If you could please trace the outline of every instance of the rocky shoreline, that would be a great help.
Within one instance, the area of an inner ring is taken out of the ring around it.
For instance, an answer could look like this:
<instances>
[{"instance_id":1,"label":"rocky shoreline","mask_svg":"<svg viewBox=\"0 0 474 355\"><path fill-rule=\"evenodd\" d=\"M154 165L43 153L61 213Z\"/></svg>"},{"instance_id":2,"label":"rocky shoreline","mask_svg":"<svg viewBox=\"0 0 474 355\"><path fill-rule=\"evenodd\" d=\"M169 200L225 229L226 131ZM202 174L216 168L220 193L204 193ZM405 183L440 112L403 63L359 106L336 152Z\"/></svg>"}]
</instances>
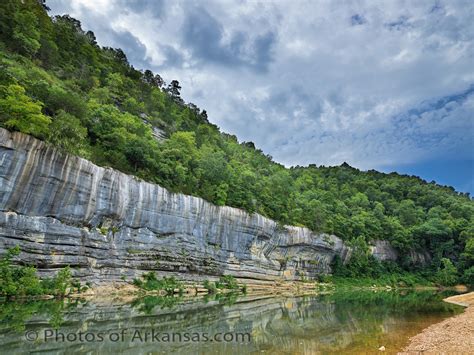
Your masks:
<instances>
[{"instance_id":1,"label":"rocky shoreline","mask_svg":"<svg viewBox=\"0 0 474 355\"><path fill-rule=\"evenodd\" d=\"M447 297L444 301L464 306L466 307L464 313L447 319L439 323L433 325L427 328L421 333L415 336L410 339L410 344L405 348L401 354L417 354L421 353L452 354L465 354L472 353L474 346L474 292L450 297Z\"/></svg>"},{"instance_id":2,"label":"rocky shoreline","mask_svg":"<svg viewBox=\"0 0 474 355\"><path fill-rule=\"evenodd\" d=\"M280 295L287 296L299 296L309 294L315 294L330 291L335 288L332 284L308 282L301 282L295 281L261 282L256 282L247 283L239 283L239 286L245 286L245 295L272 296ZM96 296L111 295L122 296L146 294L166 295L162 292L156 291L145 291L131 284L115 283L111 283L91 288L85 292L74 294L73 297ZM182 294L188 297L201 296L210 294L210 291L201 283L189 283L184 285ZM217 290L217 293L243 293L240 289L238 290ZM181 293L176 290L176 294Z\"/></svg>"}]
</instances>

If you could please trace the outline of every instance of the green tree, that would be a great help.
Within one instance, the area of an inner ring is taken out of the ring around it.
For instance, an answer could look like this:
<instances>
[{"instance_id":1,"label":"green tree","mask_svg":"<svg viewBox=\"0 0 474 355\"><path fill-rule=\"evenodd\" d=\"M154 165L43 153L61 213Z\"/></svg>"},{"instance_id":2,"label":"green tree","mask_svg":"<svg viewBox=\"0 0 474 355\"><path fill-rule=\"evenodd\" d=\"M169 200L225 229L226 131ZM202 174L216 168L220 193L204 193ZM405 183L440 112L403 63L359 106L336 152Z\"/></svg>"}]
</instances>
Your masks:
<instances>
[{"instance_id":1,"label":"green tree","mask_svg":"<svg viewBox=\"0 0 474 355\"><path fill-rule=\"evenodd\" d=\"M403 226L408 227L415 225L421 220L423 213L416 205L413 200L404 200L400 202L400 203L398 208L396 212L399 219Z\"/></svg>"},{"instance_id":2,"label":"green tree","mask_svg":"<svg viewBox=\"0 0 474 355\"><path fill-rule=\"evenodd\" d=\"M456 267L453 264L450 259L445 258L441 258L442 265L438 270L436 274L436 278L438 282L442 285L448 286L452 286L456 284L458 280L457 271Z\"/></svg>"},{"instance_id":3,"label":"green tree","mask_svg":"<svg viewBox=\"0 0 474 355\"><path fill-rule=\"evenodd\" d=\"M25 90L22 86L14 84L6 87L1 85L0 90L2 95L0 99L0 121L6 128L20 131L24 133L33 135L40 138L44 138L48 132L48 128L51 122L50 118L41 113L41 103L31 99L25 94Z\"/></svg>"},{"instance_id":4,"label":"green tree","mask_svg":"<svg viewBox=\"0 0 474 355\"><path fill-rule=\"evenodd\" d=\"M54 118L50 127L50 132L48 136L48 140L57 146L62 148L71 153L82 155L86 154L84 150L87 136L87 129L83 127L80 120L74 116L65 112L65 111L60 110Z\"/></svg>"},{"instance_id":5,"label":"green tree","mask_svg":"<svg viewBox=\"0 0 474 355\"><path fill-rule=\"evenodd\" d=\"M54 279L54 294L57 296L64 297L67 293L67 291L71 284L71 272L69 266L66 266L66 267L60 270L57 274Z\"/></svg>"},{"instance_id":6,"label":"green tree","mask_svg":"<svg viewBox=\"0 0 474 355\"><path fill-rule=\"evenodd\" d=\"M470 237L466 242L464 249L464 250L461 255L461 259L466 268L474 265L474 237Z\"/></svg>"},{"instance_id":7,"label":"green tree","mask_svg":"<svg viewBox=\"0 0 474 355\"><path fill-rule=\"evenodd\" d=\"M0 295L5 296L16 295L18 287L14 268L12 266L12 259L20 254L20 249L18 245L14 247L9 249L8 249L6 254L0 259Z\"/></svg>"},{"instance_id":8,"label":"green tree","mask_svg":"<svg viewBox=\"0 0 474 355\"><path fill-rule=\"evenodd\" d=\"M15 42L19 52L30 56L34 55L40 47L40 33L37 27L37 20L36 15L26 9L22 9L14 14L15 24L13 31L13 38Z\"/></svg>"},{"instance_id":9,"label":"green tree","mask_svg":"<svg viewBox=\"0 0 474 355\"><path fill-rule=\"evenodd\" d=\"M474 284L474 266L471 266L471 267L465 270L463 274L462 281L468 285L473 286Z\"/></svg>"},{"instance_id":10,"label":"green tree","mask_svg":"<svg viewBox=\"0 0 474 355\"><path fill-rule=\"evenodd\" d=\"M0 2L0 40L7 44L9 48L18 52L23 55L30 57L37 52L41 45L41 34L39 26L39 19L43 18L44 10L40 8L38 2L34 0L4 0ZM49 20L48 16L45 17Z\"/></svg>"},{"instance_id":11,"label":"green tree","mask_svg":"<svg viewBox=\"0 0 474 355\"><path fill-rule=\"evenodd\" d=\"M210 201L215 202L217 201L217 197L219 194L219 200L221 204L225 195L227 196L226 184L224 183L228 180L229 170L228 172L227 161L224 152L219 150L215 150L210 146L206 144L199 149L199 157L197 163L197 173L199 190L202 196Z\"/></svg>"},{"instance_id":12,"label":"green tree","mask_svg":"<svg viewBox=\"0 0 474 355\"><path fill-rule=\"evenodd\" d=\"M439 259L443 256L445 256L452 252L452 243L448 243L452 240L452 230L446 222L437 217L436 217L427 220L423 224L415 226L413 229L413 235L420 241L421 245L427 247Z\"/></svg>"},{"instance_id":13,"label":"green tree","mask_svg":"<svg viewBox=\"0 0 474 355\"><path fill-rule=\"evenodd\" d=\"M36 275L36 269L31 266L14 266L12 259L20 254L20 249L18 245L10 249L9 248L4 256L0 260L0 296L4 296L8 297L15 296L31 296L44 293L39 279Z\"/></svg>"},{"instance_id":14,"label":"green tree","mask_svg":"<svg viewBox=\"0 0 474 355\"><path fill-rule=\"evenodd\" d=\"M194 132L176 132L162 145L162 149L160 155L159 168L160 174L163 178L165 183L169 186L176 189L181 189L182 191L191 192L195 191L196 180L193 173L195 171L198 153L196 146Z\"/></svg>"}]
</instances>

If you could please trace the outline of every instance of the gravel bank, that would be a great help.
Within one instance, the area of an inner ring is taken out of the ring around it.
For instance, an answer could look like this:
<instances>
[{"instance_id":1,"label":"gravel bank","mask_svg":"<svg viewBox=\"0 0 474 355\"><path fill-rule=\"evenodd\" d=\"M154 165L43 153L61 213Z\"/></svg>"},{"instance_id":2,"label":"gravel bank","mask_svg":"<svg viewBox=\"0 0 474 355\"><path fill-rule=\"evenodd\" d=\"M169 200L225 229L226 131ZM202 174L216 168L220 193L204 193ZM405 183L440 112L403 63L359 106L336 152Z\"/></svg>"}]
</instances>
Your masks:
<instances>
[{"instance_id":1,"label":"gravel bank","mask_svg":"<svg viewBox=\"0 0 474 355\"><path fill-rule=\"evenodd\" d=\"M450 318L426 328L423 332L415 336L410 339L410 344L405 348L401 354L429 353L446 354L474 354L474 292L447 298L444 301L465 306L467 307L464 313Z\"/></svg>"}]
</instances>

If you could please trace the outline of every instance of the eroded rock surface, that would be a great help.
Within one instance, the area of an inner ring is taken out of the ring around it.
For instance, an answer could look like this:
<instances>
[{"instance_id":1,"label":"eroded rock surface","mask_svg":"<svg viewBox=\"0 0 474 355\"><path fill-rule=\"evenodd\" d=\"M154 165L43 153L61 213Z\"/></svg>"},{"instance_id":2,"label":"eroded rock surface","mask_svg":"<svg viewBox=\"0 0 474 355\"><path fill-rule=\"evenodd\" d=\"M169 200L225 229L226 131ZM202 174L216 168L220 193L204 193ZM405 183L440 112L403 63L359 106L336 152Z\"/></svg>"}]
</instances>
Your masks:
<instances>
[{"instance_id":1,"label":"eroded rock surface","mask_svg":"<svg viewBox=\"0 0 474 355\"><path fill-rule=\"evenodd\" d=\"M384 261L398 261L401 257L400 253L393 247L389 241L383 240L373 240L370 249L371 253L377 260ZM408 260L414 265L426 265L430 263L432 259L430 254L425 250L410 250L407 252Z\"/></svg>"},{"instance_id":2,"label":"eroded rock surface","mask_svg":"<svg viewBox=\"0 0 474 355\"><path fill-rule=\"evenodd\" d=\"M282 280L300 280L329 272L332 259L338 254L345 261L349 256L349 250L336 235L316 234L305 228L286 226L281 228L276 222L257 214L250 214L236 208L216 206L200 198L170 192L163 188L109 168L99 167L84 159L65 154L41 141L24 134L0 129L0 253L16 244L20 245L22 252L18 260L36 265L40 273L46 276L66 265L70 265L76 277L96 283L118 281L135 277L145 271L153 270L191 280L227 274L242 278L271 281Z\"/></svg>"}]
</instances>

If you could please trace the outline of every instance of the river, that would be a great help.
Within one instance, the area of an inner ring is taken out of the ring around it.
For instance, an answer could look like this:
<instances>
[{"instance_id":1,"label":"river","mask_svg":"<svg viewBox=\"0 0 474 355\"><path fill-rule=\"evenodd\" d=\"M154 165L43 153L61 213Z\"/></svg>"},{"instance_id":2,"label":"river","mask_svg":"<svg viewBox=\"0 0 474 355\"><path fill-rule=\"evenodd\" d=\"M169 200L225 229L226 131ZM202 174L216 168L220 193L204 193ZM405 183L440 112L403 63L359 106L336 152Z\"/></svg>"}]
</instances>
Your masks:
<instances>
[{"instance_id":1,"label":"river","mask_svg":"<svg viewBox=\"0 0 474 355\"><path fill-rule=\"evenodd\" d=\"M358 290L316 296L286 297L221 295L198 299L149 296L128 301L111 299L16 302L0 303L0 353L7 354L39 353L45 354L257 354L380 353L379 347L384 346L387 353L395 353L408 344L408 339L430 325L462 311L462 307L442 302L442 298L449 294L430 292L362 291Z\"/></svg>"}]
</instances>

